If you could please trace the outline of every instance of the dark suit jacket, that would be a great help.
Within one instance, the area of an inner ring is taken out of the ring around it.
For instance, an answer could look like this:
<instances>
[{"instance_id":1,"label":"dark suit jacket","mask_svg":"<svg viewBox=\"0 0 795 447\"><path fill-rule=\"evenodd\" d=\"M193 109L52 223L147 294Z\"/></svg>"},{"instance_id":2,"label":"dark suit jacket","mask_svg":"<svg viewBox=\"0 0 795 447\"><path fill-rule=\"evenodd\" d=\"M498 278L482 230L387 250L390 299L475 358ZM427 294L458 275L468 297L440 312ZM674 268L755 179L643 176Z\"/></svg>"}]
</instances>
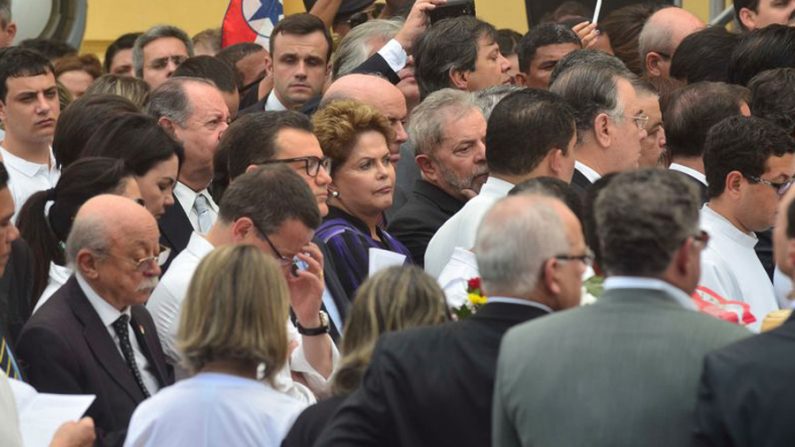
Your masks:
<instances>
[{"instance_id":1,"label":"dark suit jacket","mask_svg":"<svg viewBox=\"0 0 795 447\"><path fill-rule=\"evenodd\" d=\"M265 97L254 104L241 110L238 115L239 116L246 114L266 111L265 107L266 107L267 100L270 94L265 96ZM320 96L311 99L305 104L298 111L308 116L312 116L317 109L319 105L321 97Z\"/></svg>"},{"instance_id":2,"label":"dark suit jacket","mask_svg":"<svg viewBox=\"0 0 795 447\"><path fill-rule=\"evenodd\" d=\"M33 276L32 253L30 248L24 240L18 239L12 242L10 256L3 274L0 278L0 315L2 319L0 326L6 329L5 335L12 345L16 342L24 324L30 317L34 306L32 300Z\"/></svg>"},{"instance_id":3,"label":"dark suit jacket","mask_svg":"<svg viewBox=\"0 0 795 447\"><path fill-rule=\"evenodd\" d=\"M397 73L394 72L383 57L376 52L358 67L351 73L368 74L375 74L383 77L393 84L399 83L400 79Z\"/></svg>"},{"instance_id":4,"label":"dark suit jacket","mask_svg":"<svg viewBox=\"0 0 795 447\"><path fill-rule=\"evenodd\" d=\"M575 168L573 173L572 180L570 184L575 193L580 197L581 201L583 201L585 196L586 191L592 183L588 178Z\"/></svg>"},{"instance_id":5,"label":"dark suit jacket","mask_svg":"<svg viewBox=\"0 0 795 447\"><path fill-rule=\"evenodd\" d=\"M345 400L347 396L333 396L308 407L299 415L292 427L283 441L280 447L312 447L331 418L337 411L339 407Z\"/></svg>"},{"instance_id":6,"label":"dark suit jacket","mask_svg":"<svg viewBox=\"0 0 795 447\"><path fill-rule=\"evenodd\" d=\"M693 442L695 446L747 447L795 446L795 425L788 420L795 412L795 386L792 381L795 376L795 313L783 325L769 332L751 337L709 354L705 358L698 393Z\"/></svg>"},{"instance_id":7,"label":"dark suit jacket","mask_svg":"<svg viewBox=\"0 0 795 447\"><path fill-rule=\"evenodd\" d=\"M376 348L361 387L346 400L321 435L315 446L364 445L393 446L490 446L492 390L499 347L502 336L512 326L547 313L539 308L517 304L489 303L473 316L465 320L434 327L419 328L383 335Z\"/></svg>"},{"instance_id":8,"label":"dark suit jacket","mask_svg":"<svg viewBox=\"0 0 795 447\"><path fill-rule=\"evenodd\" d=\"M424 180L417 180L409 200L395 215L389 223L388 231L405 245L410 251L415 264L423 267L425 254L428 243L436 232L450 217L461 209L465 203L451 196L436 186Z\"/></svg>"},{"instance_id":9,"label":"dark suit jacket","mask_svg":"<svg viewBox=\"0 0 795 447\"><path fill-rule=\"evenodd\" d=\"M707 190L707 186L705 185L699 180L686 173L679 171L673 170L673 172L677 172L690 182L696 187L699 192L700 196L700 205L705 204L708 200Z\"/></svg>"},{"instance_id":10,"label":"dark suit jacket","mask_svg":"<svg viewBox=\"0 0 795 447\"><path fill-rule=\"evenodd\" d=\"M187 246L191 235L194 230L186 213L175 197L175 204L167 208L165 212L158 221L160 235L160 243L172 249L165 264L161 268L163 274L166 271L175 257Z\"/></svg>"},{"instance_id":11,"label":"dark suit jacket","mask_svg":"<svg viewBox=\"0 0 795 447\"><path fill-rule=\"evenodd\" d=\"M40 392L67 394L93 394L97 396L85 415L93 417L97 432L97 445L122 445L131 416L137 405L145 398L128 366L96 312L79 286L73 275L31 318L24 327L17 345L17 352L30 383ZM137 339L152 368L152 372L162 387L173 383L173 371L167 366L152 318L144 306L132 306L131 311L131 321Z\"/></svg>"}]
</instances>

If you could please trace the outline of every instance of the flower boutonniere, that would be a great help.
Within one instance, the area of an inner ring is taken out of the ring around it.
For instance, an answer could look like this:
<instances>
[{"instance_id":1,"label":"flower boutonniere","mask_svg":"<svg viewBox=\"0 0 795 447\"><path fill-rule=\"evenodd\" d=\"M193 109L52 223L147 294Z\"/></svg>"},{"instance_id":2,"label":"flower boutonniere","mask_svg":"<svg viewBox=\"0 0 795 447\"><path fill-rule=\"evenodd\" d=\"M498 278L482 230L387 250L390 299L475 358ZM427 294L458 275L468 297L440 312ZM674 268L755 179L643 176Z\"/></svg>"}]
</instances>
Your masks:
<instances>
[{"instance_id":1,"label":"flower boutonniere","mask_svg":"<svg viewBox=\"0 0 795 447\"><path fill-rule=\"evenodd\" d=\"M477 312L478 309L488 302L487 298L483 293L481 287L481 282L479 277L475 277L467 280L467 302L466 302L458 307L453 309L455 314L459 320L466 318Z\"/></svg>"}]
</instances>

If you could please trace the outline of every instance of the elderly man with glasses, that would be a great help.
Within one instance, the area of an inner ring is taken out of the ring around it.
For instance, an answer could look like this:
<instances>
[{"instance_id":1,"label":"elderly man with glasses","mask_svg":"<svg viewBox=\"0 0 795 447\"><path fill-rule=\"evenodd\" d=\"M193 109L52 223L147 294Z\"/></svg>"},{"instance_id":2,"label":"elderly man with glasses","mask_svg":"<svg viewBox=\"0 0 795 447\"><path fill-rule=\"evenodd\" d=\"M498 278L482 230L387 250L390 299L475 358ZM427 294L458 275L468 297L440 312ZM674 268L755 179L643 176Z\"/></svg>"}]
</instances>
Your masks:
<instances>
[{"instance_id":1,"label":"elderly man with glasses","mask_svg":"<svg viewBox=\"0 0 795 447\"><path fill-rule=\"evenodd\" d=\"M778 309L781 303L777 302L771 281L754 250L758 240L754 232L767 231L773 224L780 198L791 186L795 172L795 143L785 130L761 118L734 116L723 120L711 128L707 135L704 158L709 201L701 210L701 223L703 228L711 234L712 240L702 256L699 290L708 294L714 293L725 299L746 302L755 321L748 326L757 332L767 313Z\"/></svg>"}]
</instances>

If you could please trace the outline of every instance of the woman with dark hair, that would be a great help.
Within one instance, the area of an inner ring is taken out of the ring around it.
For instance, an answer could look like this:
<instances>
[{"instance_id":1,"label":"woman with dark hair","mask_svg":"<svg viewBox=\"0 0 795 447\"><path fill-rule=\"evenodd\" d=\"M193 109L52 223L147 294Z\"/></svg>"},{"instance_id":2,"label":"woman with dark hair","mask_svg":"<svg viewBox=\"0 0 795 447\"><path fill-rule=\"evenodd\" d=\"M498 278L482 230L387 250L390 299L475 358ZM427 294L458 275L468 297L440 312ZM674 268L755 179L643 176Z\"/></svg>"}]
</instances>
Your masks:
<instances>
[{"instance_id":1,"label":"woman with dark hair","mask_svg":"<svg viewBox=\"0 0 795 447\"><path fill-rule=\"evenodd\" d=\"M89 157L75 162L63 171L55 188L33 194L24 205L20 211L17 224L22 238L28 242L33 254L33 305L37 308L68 279L72 272L65 264L64 245L71 228L72 222L80 206L92 197L102 194L113 194L125 196L140 201L141 195L133 175L120 160L104 157Z\"/></svg>"},{"instance_id":2,"label":"woman with dark hair","mask_svg":"<svg viewBox=\"0 0 795 447\"><path fill-rule=\"evenodd\" d=\"M183 158L183 148L160 127L155 119L147 115L137 113L120 116L108 121L99 128L86 145L82 156L104 156L122 159L135 176L147 209L157 218L165 213L166 208L174 204L173 190Z\"/></svg>"},{"instance_id":3,"label":"woman with dark hair","mask_svg":"<svg viewBox=\"0 0 795 447\"><path fill-rule=\"evenodd\" d=\"M125 98L115 95L89 95L76 100L63 110L59 117L53 138L52 147L56 165L63 169L79 158L88 140L105 121L122 114L139 112L138 108L131 102Z\"/></svg>"}]
</instances>

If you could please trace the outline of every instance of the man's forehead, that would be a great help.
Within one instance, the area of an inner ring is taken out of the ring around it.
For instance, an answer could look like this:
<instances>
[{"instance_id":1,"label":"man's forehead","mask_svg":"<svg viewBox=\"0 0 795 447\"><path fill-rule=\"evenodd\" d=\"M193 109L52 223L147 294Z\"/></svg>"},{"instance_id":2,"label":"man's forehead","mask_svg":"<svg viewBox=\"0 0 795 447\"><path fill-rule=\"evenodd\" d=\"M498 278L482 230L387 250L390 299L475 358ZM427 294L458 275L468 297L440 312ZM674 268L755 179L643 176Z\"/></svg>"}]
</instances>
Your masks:
<instances>
[{"instance_id":1,"label":"man's forehead","mask_svg":"<svg viewBox=\"0 0 795 447\"><path fill-rule=\"evenodd\" d=\"M286 33L282 32L273 37L273 51L274 55L295 53L299 49L325 56L328 50L328 43L325 37L321 31L317 31L307 34L300 34Z\"/></svg>"},{"instance_id":2,"label":"man's forehead","mask_svg":"<svg viewBox=\"0 0 795 447\"><path fill-rule=\"evenodd\" d=\"M443 139L449 143L465 139L476 138L478 139L485 136L486 128L486 121L479 109L473 107L461 114L457 114L450 110L443 110L439 113L443 113L442 133ZM474 125L463 126L458 124L464 120L470 120L474 121Z\"/></svg>"},{"instance_id":3,"label":"man's forehead","mask_svg":"<svg viewBox=\"0 0 795 447\"><path fill-rule=\"evenodd\" d=\"M275 149L280 157L288 153L288 156L284 158L292 158L304 156L318 156L318 152L322 157L322 152L319 141L313 133L305 130L291 127L284 127L278 130L274 140L275 144Z\"/></svg>"},{"instance_id":4,"label":"man's forehead","mask_svg":"<svg viewBox=\"0 0 795 447\"><path fill-rule=\"evenodd\" d=\"M144 53L160 50L160 52L168 52L165 50L171 50L178 47L178 52L185 54L187 54L187 48L184 42L178 38L173 36L163 36L151 41L142 48Z\"/></svg>"},{"instance_id":5,"label":"man's forehead","mask_svg":"<svg viewBox=\"0 0 795 447\"><path fill-rule=\"evenodd\" d=\"M13 90L16 93L27 91L31 91L46 90L57 87L55 77L53 73L49 71L45 72L47 73L30 75L23 74L19 76L9 77L6 80L6 86L9 93Z\"/></svg>"}]
</instances>

